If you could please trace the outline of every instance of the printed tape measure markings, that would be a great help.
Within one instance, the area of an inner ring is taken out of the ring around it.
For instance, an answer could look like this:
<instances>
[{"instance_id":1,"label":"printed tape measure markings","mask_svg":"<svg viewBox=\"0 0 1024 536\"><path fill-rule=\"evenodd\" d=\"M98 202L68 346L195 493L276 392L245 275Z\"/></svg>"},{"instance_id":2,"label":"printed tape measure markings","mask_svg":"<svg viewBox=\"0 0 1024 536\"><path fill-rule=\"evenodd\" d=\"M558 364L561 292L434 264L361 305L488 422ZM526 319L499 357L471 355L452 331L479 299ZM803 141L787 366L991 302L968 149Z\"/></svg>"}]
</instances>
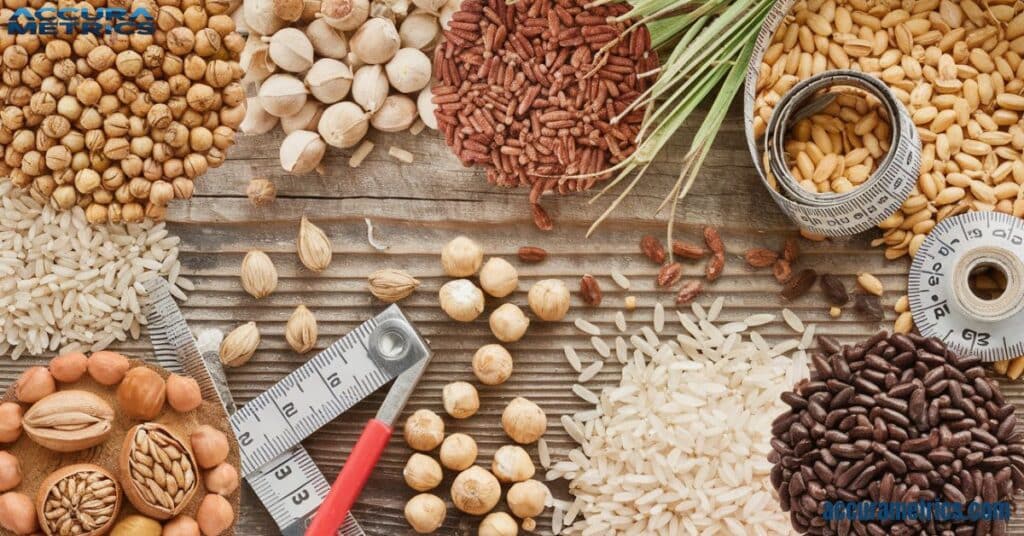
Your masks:
<instances>
[{"instance_id":1,"label":"printed tape measure markings","mask_svg":"<svg viewBox=\"0 0 1024 536\"><path fill-rule=\"evenodd\" d=\"M952 217L939 222L926 238L913 261L908 279L909 301L915 324L923 335L938 337L958 351L977 355L985 361L1007 359L1024 354L1024 305L1024 221L1006 214L985 212L973 212ZM1005 276L1006 286L998 296L988 299L977 295L970 287L970 279L977 268L994 269Z\"/></svg>"}]
</instances>

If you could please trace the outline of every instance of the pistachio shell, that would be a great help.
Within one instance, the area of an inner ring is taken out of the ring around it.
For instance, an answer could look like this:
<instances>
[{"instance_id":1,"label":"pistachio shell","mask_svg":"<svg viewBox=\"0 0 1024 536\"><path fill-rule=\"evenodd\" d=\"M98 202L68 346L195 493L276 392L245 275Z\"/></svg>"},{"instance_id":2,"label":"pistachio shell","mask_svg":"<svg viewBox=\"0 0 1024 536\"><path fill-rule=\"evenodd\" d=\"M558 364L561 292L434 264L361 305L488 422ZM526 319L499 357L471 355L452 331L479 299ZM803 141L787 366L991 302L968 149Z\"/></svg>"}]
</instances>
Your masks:
<instances>
[{"instance_id":1,"label":"pistachio shell","mask_svg":"<svg viewBox=\"0 0 1024 536\"><path fill-rule=\"evenodd\" d=\"M432 87L429 85L422 89L417 98L417 108L420 119L429 129L438 130L437 120L435 115L435 111L437 107L432 100Z\"/></svg>"},{"instance_id":2,"label":"pistachio shell","mask_svg":"<svg viewBox=\"0 0 1024 536\"><path fill-rule=\"evenodd\" d=\"M418 115L415 102L410 98L404 95L395 94L387 97L379 110L375 113L371 119L371 124L374 128L383 132L398 132L409 128Z\"/></svg>"},{"instance_id":3,"label":"pistachio shell","mask_svg":"<svg viewBox=\"0 0 1024 536\"><path fill-rule=\"evenodd\" d=\"M370 6L369 0L325 0L320 11L324 14L324 19L329 25L342 31L353 31L361 27L369 16Z\"/></svg>"},{"instance_id":4,"label":"pistachio shell","mask_svg":"<svg viewBox=\"0 0 1024 536\"><path fill-rule=\"evenodd\" d=\"M353 100L369 112L373 112L381 106L388 95L390 87L387 76L382 66L378 65L366 65L356 69L353 79L351 91Z\"/></svg>"},{"instance_id":5,"label":"pistachio shell","mask_svg":"<svg viewBox=\"0 0 1024 536\"><path fill-rule=\"evenodd\" d=\"M388 79L392 87L403 93L412 93L420 90L429 84L432 72L431 61L422 51L414 48L404 48L399 50L391 60L387 63L385 68Z\"/></svg>"},{"instance_id":6,"label":"pistachio shell","mask_svg":"<svg viewBox=\"0 0 1024 536\"><path fill-rule=\"evenodd\" d=\"M247 102L246 115L239 128L244 134L257 135L266 133L273 129L278 123L278 117L270 114L263 108L262 102L259 97L248 97Z\"/></svg>"},{"instance_id":7,"label":"pistachio shell","mask_svg":"<svg viewBox=\"0 0 1024 536\"><path fill-rule=\"evenodd\" d=\"M440 30L439 24L436 15L425 11L416 11L407 17L401 24L399 28L399 34L402 46L418 49L424 49L433 43L438 37Z\"/></svg>"},{"instance_id":8,"label":"pistachio shell","mask_svg":"<svg viewBox=\"0 0 1024 536\"><path fill-rule=\"evenodd\" d=\"M307 99L307 101L300 110L299 112L291 116L280 118L281 126L285 134L290 134L295 131L300 130L311 130L315 131L324 107L321 103L313 99Z\"/></svg>"},{"instance_id":9,"label":"pistachio shell","mask_svg":"<svg viewBox=\"0 0 1024 536\"><path fill-rule=\"evenodd\" d=\"M401 44L401 40L395 25L391 20L377 17L372 18L362 25L359 29L351 38L349 43L352 50L363 61L369 64L383 64L390 60L398 50Z\"/></svg>"},{"instance_id":10,"label":"pistachio shell","mask_svg":"<svg viewBox=\"0 0 1024 536\"><path fill-rule=\"evenodd\" d=\"M243 2L243 13L245 22L250 30L262 35L271 35L286 25L286 21L282 20L274 14L273 0L247 0Z\"/></svg>"},{"instance_id":11,"label":"pistachio shell","mask_svg":"<svg viewBox=\"0 0 1024 536\"><path fill-rule=\"evenodd\" d=\"M303 32L295 28L285 28L275 33L269 40L269 55L274 64L285 70L292 72L303 72L307 70L313 65L314 55L314 50L310 41Z\"/></svg>"},{"instance_id":12,"label":"pistachio shell","mask_svg":"<svg viewBox=\"0 0 1024 536\"><path fill-rule=\"evenodd\" d=\"M336 29L328 24L325 19L321 18L315 20L306 27L306 35L310 41L314 49L316 56L341 60L345 59L349 51L347 38Z\"/></svg>"},{"instance_id":13,"label":"pistachio shell","mask_svg":"<svg viewBox=\"0 0 1024 536\"><path fill-rule=\"evenodd\" d=\"M323 158L327 146L317 133L305 130L296 130L288 135L283 141L280 148L280 160L283 169L291 173L301 174L313 171Z\"/></svg>"},{"instance_id":14,"label":"pistachio shell","mask_svg":"<svg viewBox=\"0 0 1024 536\"><path fill-rule=\"evenodd\" d=\"M264 81L259 90L260 103L267 113L279 117L284 117L293 115L299 111L306 101L308 91L301 81L291 75L275 74Z\"/></svg>"},{"instance_id":15,"label":"pistachio shell","mask_svg":"<svg viewBox=\"0 0 1024 536\"><path fill-rule=\"evenodd\" d=\"M366 134L369 126L368 115L354 103L345 101L331 105L323 112L317 130L327 143L337 148L348 148L357 144Z\"/></svg>"},{"instance_id":16,"label":"pistachio shell","mask_svg":"<svg viewBox=\"0 0 1024 536\"><path fill-rule=\"evenodd\" d=\"M305 82L313 96L318 100L328 104L340 101L347 96L351 87L353 76L349 67L342 62L335 59L325 58L317 61L305 76Z\"/></svg>"}]
</instances>

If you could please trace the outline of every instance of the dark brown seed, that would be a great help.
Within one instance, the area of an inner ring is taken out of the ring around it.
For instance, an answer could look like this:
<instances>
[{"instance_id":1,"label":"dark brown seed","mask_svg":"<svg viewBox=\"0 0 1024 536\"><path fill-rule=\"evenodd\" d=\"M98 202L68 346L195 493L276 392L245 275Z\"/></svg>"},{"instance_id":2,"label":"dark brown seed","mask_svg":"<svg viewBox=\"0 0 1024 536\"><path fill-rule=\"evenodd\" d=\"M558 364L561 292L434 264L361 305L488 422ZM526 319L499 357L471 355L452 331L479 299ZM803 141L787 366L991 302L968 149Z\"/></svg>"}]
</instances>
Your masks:
<instances>
[{"instance_id":1,"label":"dark brown seed","mask_svg":"<svg viewBox=\"0 0 1024 536\"><path fill-rule=\"evenodd\" d=\"M812 288L818 277L816 271L812 269L803 269L787 281L781 293L784 299L792 301L804 295Z\"/></svg>"},{"instance_id":2,"label":"dark brown seed","mask_svg":"<svg viewBox=\"0 0 1024 536\"><path fill-rule=\"evenodd\" d=\"M676 240L672 240L672 251L674 255L685 258L692 259L697 259L701 258L706 254L706 250L701 246L697 244Z\"/></svg>"},{"instance_id":3,"label":"dark brown seed","mask_svg":"<svg viewBox=\"0 0 1024 536\"><path fill-rule=\"evenodd\" d=\"M599 306L602 300L602 293L598 281L591 274L585 274L580 281L580 294L583 301L590 306Z\"/></svg>"},{"instance_id":4,"label":"dark brown seed","mask_svg":"<svg viewBox=\"0 0 1024 536\"><path fill-rule=\"evenodd\" d=\"M820 286L828 303L835 306L843 306L849 302L849 294L844 284L840 278L832 274L823 274L820 279Z\"/></svg>"},{"instance_id":5,"label":"dark brown seed","mask_svg":"<svg viewBox=\"0 0 1024 536\"><path fill-rule=\"evenodd\" d=\"M773 265L778 259L778 255L775 251L765 248L754 248L746 251L745 258L747 264L754 268L765 268Z\"/></svg>"},{"instance_id":6,"label":"dark brown seed","mask_svg":"<svg viewBox=\"0 0 1024 536\"><path fill-rule=\"evenodd\" d=\"M792 270L790 262L780 259L773 264L773 275L779 284L785 284L792 276Z\"/></svg>"},{"instance_id":7,"label":"dark brown seed","mask_svg":"<svg viewBox=\"0 0 1024 536\"><path fill-rule=\"evenodd\" d=\"M640 246L641 250L644 255L653 262L660 265L664 263L666 259L666 255L665 248L658 239L650 235L646 235L641 239Z\"/></svg>"},{"instance_id":8,"label":"dark brown seed","mask_svg":"<svg viewBox=\"0 0 1024 536\"><path fill-rule=\"evenodd\" d=\"M684 305L689 303L703 292L703 284L699 281L689 281L682 286L682 287L676 298L676 305Z\"/></svg>"},{"instance_id":9,"label":"dark brown seed","mask_svg":"<svg viewBox=\"0 0 1024 536\"><path fill-rule=\"evenodd\" d=\"M884 318L884 311L879 297L872 295L859 293L855 295L854 307L859 313L872 320L879 321Z\"/></svg>"},{"instance_id":10,"label":"dark brown seed","mask_svg":"<svg viewBox=\"0 0 1024 536\"><path fill-rule=\"evenodd\" d=\"M656 280L658 285L662 287L671 287L677 282L678 282L682 275L682 265L676 262L665 265L660 269Z\"/></svg>"},{"instance_id":11,"label":"dark brown seed","mask_svg":"<svg viewBox=\"0 0 1024 536\"><path fill-rule=\"evenodd\" d=\"M518 256L521 261L529 263L537 263L545 260L548 254L547 251L539 247L531 246L523 246L518 251Z\"/></svg>"}]
</instances>

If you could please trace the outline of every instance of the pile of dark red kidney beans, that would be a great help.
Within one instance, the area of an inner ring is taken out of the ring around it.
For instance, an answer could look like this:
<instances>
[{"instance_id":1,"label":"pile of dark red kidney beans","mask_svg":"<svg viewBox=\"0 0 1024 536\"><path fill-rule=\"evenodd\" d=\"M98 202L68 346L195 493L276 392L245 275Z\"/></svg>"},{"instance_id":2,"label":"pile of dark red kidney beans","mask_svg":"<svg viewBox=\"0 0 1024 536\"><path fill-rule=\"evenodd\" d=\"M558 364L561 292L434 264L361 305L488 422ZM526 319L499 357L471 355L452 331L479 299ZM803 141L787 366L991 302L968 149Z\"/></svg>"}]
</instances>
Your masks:
<instances>
[{"instance_id":1,"label":"pile of dark red kidney beans","mask_svg":"<svg viewBox=\"0 0 1024 536\"><path fill-rule=\"evenodd\" d=\"M1014 491L1024 487L1024 439L1016 430L1015 406L1005 400L995 381L987 378L979 357L957 355L936 339L881 332L859 345L842 347L828 338L818 338L823 352L812 356L812 375L781 396L790 408L773 422L771 482L777 490L782 508L790 513L793 528L802 533L890 535L929 534L1006 534L1007 521L937 520L856 521L824 518L826 503L867 501L897 503L944 501L955 503L1012 501Z\"/></svg>"}]
</instances>

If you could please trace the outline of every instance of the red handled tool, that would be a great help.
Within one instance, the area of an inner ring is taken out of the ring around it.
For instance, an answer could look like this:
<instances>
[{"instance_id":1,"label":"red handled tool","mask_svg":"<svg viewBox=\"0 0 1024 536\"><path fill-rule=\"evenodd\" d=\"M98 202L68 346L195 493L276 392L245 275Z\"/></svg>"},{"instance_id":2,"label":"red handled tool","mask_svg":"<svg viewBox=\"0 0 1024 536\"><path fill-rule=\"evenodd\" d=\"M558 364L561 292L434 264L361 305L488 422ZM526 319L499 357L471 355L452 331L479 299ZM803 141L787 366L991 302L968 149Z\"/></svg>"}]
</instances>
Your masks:
<instances>
[{"instance_id":1,"label":"red handled tool","mask_svg":"<svg viewBox=\"0 0 1024 536\"><path fill-rule=\"evenodd\" d=\"M429 356L411 367L396 378L375 418L369 421L322 504L306 531L305 536L334 536L345 520L347 514L359 496L392 435L394 424L423 374L429 362Z\"/></svg>"}]
</instances>

